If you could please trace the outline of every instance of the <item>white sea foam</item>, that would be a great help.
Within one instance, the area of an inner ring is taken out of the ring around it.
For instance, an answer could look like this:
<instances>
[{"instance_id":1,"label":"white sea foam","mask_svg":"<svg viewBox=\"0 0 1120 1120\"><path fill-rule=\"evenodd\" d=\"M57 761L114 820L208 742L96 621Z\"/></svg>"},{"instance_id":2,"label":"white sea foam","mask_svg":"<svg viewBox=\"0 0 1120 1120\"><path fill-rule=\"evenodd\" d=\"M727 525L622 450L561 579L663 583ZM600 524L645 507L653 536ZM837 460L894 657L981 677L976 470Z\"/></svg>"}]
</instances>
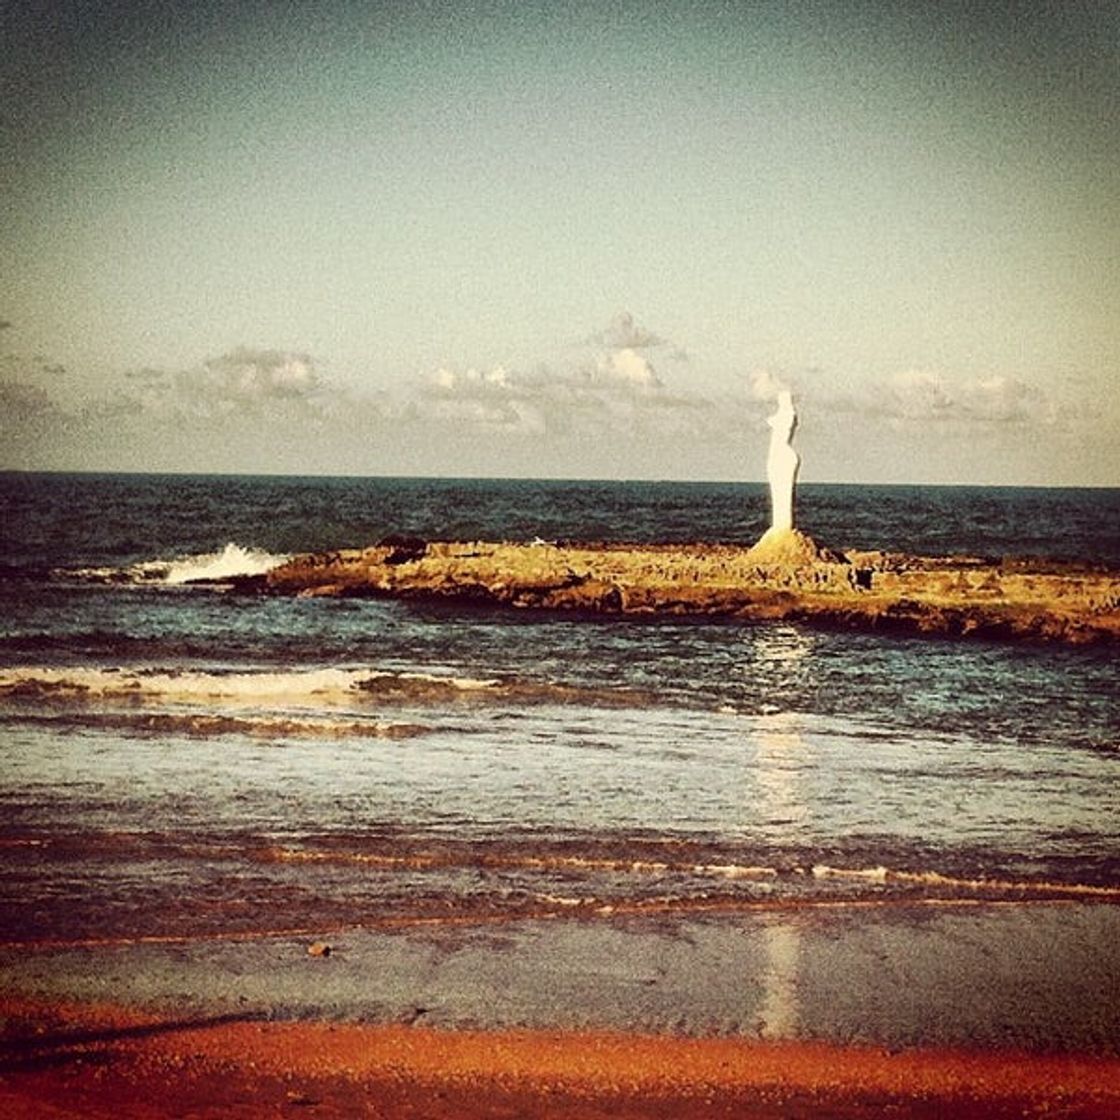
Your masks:
<instances>
[{"instance_id":1,"label":"white sea foam","mask_svg":"<svg viewBox=\"0 0 1120 1120\"><path fill-rule=\"evenodd\" d=\"M173 585L182 584L196 580L222 580L236 577L263 574L287 560L286 556L277 556L261 550L243 547L231 541L219 552L191 556L173 561L168 566L164 582Z\"/></svg>"},{"instance_id":2,"label":"white sea foam","mask_svg":"<svg viewBox=\"0 0 1120 1120\"><path fill-rule=\"evenodd\" d=\"M289 556L276 554L231 542L219 551L145 561L124 567L101 567L72 570L63 574L94 582L181 585L197 581L220 582L236 578L264 574L288 560Z\"/></svg>"},{"instance_id":3,"label":"white sea foam","mask_svg":"<svg viewBox=\"0 0 1120 1120\"><path fill-rule=\"evenodd\" d=\"M823 879L852 879L876 882L886 882L891 873L889 869L883 866L879 866L863 868L838 868L823 864L819 864L812 867L812 874L814 878Z\"/></svg>"},{"instance_id":4,"label":"white sea foam","mask_svg":"<svg viewBox=\"0 0 1120 1120\"><path fill-rule=\"evenodd\" d=\"M538 892L533 896L538 900L549 905L565 908L573 908L588 905L592 900L577 897L558 895L546 892Z\"/></svg>"},{"instance_id":5,"label":"white sea foam","mask_svg":"<svg viewBox=\"0 0 1120 1120\"><path fill-rule=\"evenodd\" d=\"M734 864L697 864L694 869L697 873L731 879L743 878L748 879L768 879L778 877L779 873L776 868L765 866L753 866Z\"/></svg>"},{"instance_id":6,"label":"white sea foam","mask_svg":"<svg viewBox=\"0 0 1120 1120\"><path fill-rule=\"evenodd\" d=\"M496 683L472 678L445 677L419 673L395 673L364 668L326 668L313 670L236 672L183 671L154 668L35 667L27 666L0 669L0 696L49 696L56 699L146 700L188 704L221 702L227 705L256 705L267 703L301 707L326 703L351 704L368 698L370 682L394 682L407 696L416 693L421 696L433 689L475 693Z\"/></svg>"}]
</instances>

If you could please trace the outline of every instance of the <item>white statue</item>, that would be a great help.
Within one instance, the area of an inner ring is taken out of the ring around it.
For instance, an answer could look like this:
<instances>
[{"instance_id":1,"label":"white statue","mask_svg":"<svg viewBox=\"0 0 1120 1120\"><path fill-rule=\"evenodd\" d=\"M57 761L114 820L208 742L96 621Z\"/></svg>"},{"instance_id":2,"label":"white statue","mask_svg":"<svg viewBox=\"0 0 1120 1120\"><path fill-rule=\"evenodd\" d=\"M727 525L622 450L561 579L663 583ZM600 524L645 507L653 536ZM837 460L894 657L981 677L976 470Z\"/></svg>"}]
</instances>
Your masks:
<instances>
[{"instance_id":1,"label":"white statue","mask_svg":"<svg viewBox=\"0 0 1120 1120\"><path fill-rule=\"evenodd\" d=\"M794 489L801 458L792 446L792 440L797 424L797 416L790 391L783 390L779 392L777 411L767 419L772 431L767 464L767 474L770 488L772 513L771 530L777 533L793 529L793 505Z\"/></svg>"}]
</instances>

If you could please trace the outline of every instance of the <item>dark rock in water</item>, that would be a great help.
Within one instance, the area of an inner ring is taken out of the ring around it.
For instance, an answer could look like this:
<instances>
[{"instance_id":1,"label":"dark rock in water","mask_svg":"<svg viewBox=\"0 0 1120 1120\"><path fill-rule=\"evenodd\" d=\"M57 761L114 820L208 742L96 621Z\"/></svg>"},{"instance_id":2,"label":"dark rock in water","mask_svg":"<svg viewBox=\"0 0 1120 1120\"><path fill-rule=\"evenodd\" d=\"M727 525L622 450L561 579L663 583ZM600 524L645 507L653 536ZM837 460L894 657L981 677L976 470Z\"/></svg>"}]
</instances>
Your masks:
<instances>
[{"instance_id":1,"label":"dark rock in water","mask_svg":"<svg viewBox=\"0 0 1120 1120\"><path fill-rule=\"evenodd\" d=\"M232 591L240 594L253 595L260 594L267 590L268 586L265 573L259 573L229 577L219 582L227 587Z\"/></svg>"}]
</instances>

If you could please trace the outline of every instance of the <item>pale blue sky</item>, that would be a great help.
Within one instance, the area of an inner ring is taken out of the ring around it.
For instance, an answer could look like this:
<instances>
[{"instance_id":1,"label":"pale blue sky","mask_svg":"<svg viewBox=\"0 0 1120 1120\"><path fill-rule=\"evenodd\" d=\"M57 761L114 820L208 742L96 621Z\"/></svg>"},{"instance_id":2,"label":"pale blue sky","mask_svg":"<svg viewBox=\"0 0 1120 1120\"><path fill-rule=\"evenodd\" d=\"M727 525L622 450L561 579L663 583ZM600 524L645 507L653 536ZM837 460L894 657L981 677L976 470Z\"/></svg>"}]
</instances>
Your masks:
<instances>
[{"instance_id":1,"label":"pale blue sky","mask_svg":"<svg viewBox=\"0 0 1120 1120\"><path fill-rule=\"evenodd\" d=\"M0 57L0 164L4 178L0 230L0 466L758 479L764 467L766 388L790 383L798 395L806 479L1120 484L1118 369L1120 310L1120 5L1100 4L346 4L315 4L55 4L4 8Z\"/></svg>"}]
</instances>

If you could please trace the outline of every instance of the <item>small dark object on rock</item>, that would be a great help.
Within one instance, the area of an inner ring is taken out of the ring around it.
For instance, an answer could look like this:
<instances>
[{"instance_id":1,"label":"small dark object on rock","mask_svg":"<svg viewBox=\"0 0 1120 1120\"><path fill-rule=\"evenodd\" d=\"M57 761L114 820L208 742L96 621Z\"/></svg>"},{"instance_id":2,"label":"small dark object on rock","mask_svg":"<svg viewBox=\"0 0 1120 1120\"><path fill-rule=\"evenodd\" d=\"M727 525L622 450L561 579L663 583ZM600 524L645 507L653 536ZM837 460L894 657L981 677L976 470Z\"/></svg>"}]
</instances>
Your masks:
<instances>
[{"instance_id":1,"label":"small dark object on rock","mask_svg":"<svg viewBox=\"0 0 1120 1120\"><path fill-rule=\"evenodd\" d=\"M385 563L391 565L397 565L417 560L423 557L427 550L427 541L420 537L398 534L390 534L379 541L379 546L393 549L392 553L385 558Z\"/></svg>"},{"instance_id":2,"label":"small dark object on rock","mask_svg":"<svg viewBox=\"0 0 1120 1120\"><path fill-rule=\"evenodd\" d=\"M332 947L328 944L322 941L316 941L309 946L307 950L308 955L314 957L327 957L331 955L332 951Z\"/></svg>"}]
</instances>

